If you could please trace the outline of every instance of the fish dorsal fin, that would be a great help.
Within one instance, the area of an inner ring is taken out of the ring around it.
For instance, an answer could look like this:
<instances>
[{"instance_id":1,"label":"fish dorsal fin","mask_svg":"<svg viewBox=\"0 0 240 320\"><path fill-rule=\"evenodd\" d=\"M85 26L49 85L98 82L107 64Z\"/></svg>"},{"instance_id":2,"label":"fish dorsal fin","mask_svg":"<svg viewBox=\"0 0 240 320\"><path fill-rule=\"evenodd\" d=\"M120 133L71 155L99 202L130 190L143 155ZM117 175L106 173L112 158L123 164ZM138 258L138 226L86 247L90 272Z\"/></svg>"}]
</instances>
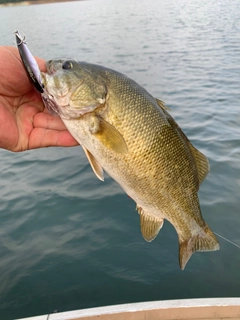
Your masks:
<instances>
[{"instance_id":1,"label":"fish dorsal fin","mask_svg":"<svg viewBox=\"0 0 240 320\"><path fill-rule=\"evenodd\" d=\"M172 110L166 106L163 101L156 98L157 104L162 108L166 110Z\"/></svg>"},{"instance_id":2,"label":"fish dorsal fin","mask_svg":"<svg viewBox=\"0 0 240 320\"><path fill-rule=\"evenodd\" d=\"M199 185L203 182L204 179L207 175L210 169L209 161L208 160L206 156L204 155L198 150L193 146L187 137L176 122L166 110L163 111L166 115L168 119L168 121L172 128L173 128L178 131L178 133L185 142L189 147L193 156L196 166L198 175Z\"/></svg>"},{"instance_id":3,"label":"fish dorsal fin","mask_svg":"<svg viewBox=\"0 0 240 320\"><path fill-rule=\"evenodd\" d=\"M125 141L123 137L119 131L113 126L105 120L102 118L98 117L99 122L99 126L97 131L92 133L103 142L102 143L107 147L113 150L118 153L124 154L128 152L128 149Z\"/></svg>"},{"instance_id":4,"label":"fish dorsal fin","mask_svg":"<svg viewBox=\"0 0 240 320\"><path fill-rule=\"evenodd\" d=\"M210 169L210 167L209 162L206 156L204 155L198 150L189 142L189 145L196 164L198 175L199 180L199 184L201 184L204 179L207 175Z\"/></svg>"},{"instance_id":5,"label":"fish dorsal fin","mask_svg":"<svg viewBox=\"0 0 240 320\"><path fill-rule=\"evenodd\" d=\"M163 225L164 219L155 217L156 216L150 215L145 213L142 208L137 206L137 209L140 216L140 225L142 234L144 239L149 242L153 241L155 239Z\"/></svg>"},{"instance_id":6,"label":"fish dorsal fin","mask_svg":"<svg viewBox=\"0 0 240 320\"><path fill-rule=\"evenodd\" d=\"M102 168L100 164L99 166L99 164L93 155L83 146L82 147L93 170L97 177L102 181L104 181L103 169Z\"/></svg>"}]
</instances>

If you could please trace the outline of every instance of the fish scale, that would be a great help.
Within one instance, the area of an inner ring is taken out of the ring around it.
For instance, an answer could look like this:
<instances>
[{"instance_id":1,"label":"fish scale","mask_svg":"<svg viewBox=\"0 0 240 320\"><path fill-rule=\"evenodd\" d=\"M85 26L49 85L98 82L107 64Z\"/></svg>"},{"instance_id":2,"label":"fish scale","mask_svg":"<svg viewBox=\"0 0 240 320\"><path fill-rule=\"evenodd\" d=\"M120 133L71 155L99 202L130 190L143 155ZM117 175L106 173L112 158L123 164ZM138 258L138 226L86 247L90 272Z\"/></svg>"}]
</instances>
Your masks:
<instances>
[{"instance_id":1,"label":"fish scale","mask_svg":"<svg viewBox=\"0 0 240 320\"><path fill-rule=\"evenodd\" d=\"M72 60L66 65L66 61L52 60L47 64L48 74L42 74L45 87L49 95L53 96L61 112L59 114L70 132L82 146L94 171L99 179L103 180L103 169L119 183L126 192L136 203L138 212L140 216L140 224L143 237L148 241L152 241L157 235L166 219L173 225L177 232L179 241L179 265L183 269L194 251L210 251L219 249L218 241L202 217L197 192L201 183L209 171L209 164L207 158L193 146L177 124L167 111L163 103L152 96L143 88L134 81L119 72L100 66ZM63 88L68 88L68 95L62 96ZM66 66L73 66L65 71Z\"/></svg>"}]
</instances>

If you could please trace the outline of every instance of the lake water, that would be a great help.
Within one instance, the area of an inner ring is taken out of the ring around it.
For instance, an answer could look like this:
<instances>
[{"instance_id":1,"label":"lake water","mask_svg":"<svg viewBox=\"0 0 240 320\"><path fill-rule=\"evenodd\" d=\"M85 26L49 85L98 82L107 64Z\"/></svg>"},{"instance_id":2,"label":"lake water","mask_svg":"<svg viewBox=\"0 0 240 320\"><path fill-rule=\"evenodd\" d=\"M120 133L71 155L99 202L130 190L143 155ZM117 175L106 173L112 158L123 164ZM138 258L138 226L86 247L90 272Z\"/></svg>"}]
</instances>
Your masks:
<instances>
[{"instance_id":1,"label":"lake water","mask_svg":"<svg viewBox=\"0 0 240 320\"><path fill-rule=\"evenodd\" d=\"M150 244L144 241L140 232L138 215L133 202L111 178L107 177L103 184L94 176L81 147L42 149L16 154L0 149L0 319L10 319L82 308L140 301L206 297L240 297L240 249L220 238L221 251L194 254L183 272L178 265L178 244L176 232L167 221L158 237ZM240 0L144 0L122 1L98 0L0 8L0 45L13 45L15 29L25 33L29 47L33 54L46 59L70 57L110 67L124 73L135 80L171 108L171 113L195 146L209 158L211 170L201 187L199 194L203 216L214 231L240 245L240 38Z\"/></svg>"}]
</instances>

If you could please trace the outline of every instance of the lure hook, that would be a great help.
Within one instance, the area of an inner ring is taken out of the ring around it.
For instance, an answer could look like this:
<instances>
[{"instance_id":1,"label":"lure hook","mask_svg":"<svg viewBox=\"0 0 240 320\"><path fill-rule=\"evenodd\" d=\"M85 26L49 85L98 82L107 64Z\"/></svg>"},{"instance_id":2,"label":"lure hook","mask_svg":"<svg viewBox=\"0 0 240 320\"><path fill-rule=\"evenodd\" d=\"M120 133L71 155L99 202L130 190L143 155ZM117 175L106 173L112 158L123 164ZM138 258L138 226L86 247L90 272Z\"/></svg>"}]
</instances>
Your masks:
<instances>
[{"instance_id":1,"label":"lure hook","mask_svg":"<svg viewBox=\"0 0 240 320\"><path fill-rule=\"evenodd\" d=\"M24 34L23 33L23 37L21 37L20 33L17 31L12 32L15 34L17 40L20 40L16 42L16 45L19 46L23 44L23 43L26 44L26 38Z\"/></svg>"}]
</instances>

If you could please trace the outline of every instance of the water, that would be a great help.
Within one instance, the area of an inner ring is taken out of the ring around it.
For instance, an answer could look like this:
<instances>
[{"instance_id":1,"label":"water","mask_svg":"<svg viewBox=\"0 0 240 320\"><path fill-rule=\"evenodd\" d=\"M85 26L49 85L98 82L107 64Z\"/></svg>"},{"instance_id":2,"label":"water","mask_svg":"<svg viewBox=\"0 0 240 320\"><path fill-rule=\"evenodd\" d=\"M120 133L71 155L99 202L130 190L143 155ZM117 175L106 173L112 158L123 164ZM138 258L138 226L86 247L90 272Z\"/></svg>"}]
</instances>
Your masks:
<instances>
[{"instance_id":1,"label":"water","mask_svg":"<svg viewBox=\"0 0 240 320\"><path fill-rule=\"evenodd\" d=\"M240 297L240 249L220 238L221 251L194 254L183 272L179 269L177 236L172 226L166 222L157 239L150 244L144 241L139 231L139 218L133 202L110 177L103 183L96 179L80 147L72 148L51 148L16 154L1 150L0 193L0 319L11 319L59 311L130 302L165 299L211 297ZM16 7L0 8L0 45L13 45L14 37L12 33L16 28L26 34L29 48L34 54L46 59L61 57L71 57L111 67L128 75L142 85L171 108L171 113L196 147L206 154L211 164L211 171L201 187L199 194L203 216L214 231L240 245L240 213L239 208L240 174L239 170L240 150L239 142L240 132L239 94L240 65L240 4L238 0L175 0L121 1L99 0Z\"/></svg>"}]
</instances>

